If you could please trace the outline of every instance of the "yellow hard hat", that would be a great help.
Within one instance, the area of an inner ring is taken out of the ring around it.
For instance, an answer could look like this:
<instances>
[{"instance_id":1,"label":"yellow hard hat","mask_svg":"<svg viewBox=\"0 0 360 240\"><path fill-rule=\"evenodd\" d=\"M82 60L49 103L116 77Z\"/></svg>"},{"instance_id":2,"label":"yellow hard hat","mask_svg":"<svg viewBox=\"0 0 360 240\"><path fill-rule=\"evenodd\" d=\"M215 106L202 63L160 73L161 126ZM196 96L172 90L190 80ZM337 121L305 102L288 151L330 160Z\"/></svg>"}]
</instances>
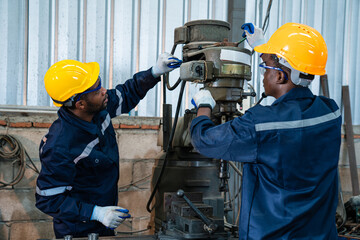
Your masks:
<instances>
[{"instance_id":1,"label":"yellow hard hat","mask_svg":"<svg viewBox=\"0 0 360 240\"><path fill-rule=\"evenodd\" d=\"M267 43L255 47L254 50L260 53L275 54L279 57L283 58L295 69L302 72L314 75L324 75L326 71L325 70L327 59L327 46L321 34L315 29L307 25L296 23L286 23L277 30L276 30Z\"/></svg>"},{"instance_id":2,"label":"yellow hard hat","mask_svg":"<svg viewBox=\"0 0 360 240\"><path fill-rule=\"evenodd\" d=\"M50 67L46 73L44 79L45 87L47 92L52 99L55 106L61 107L66 101L76 94L81 93L93 86L97 80L99 75L100 69L98 62L83 63L75 60L63 60L58 62L57 62Z\"/></svg>"}]
</instances>

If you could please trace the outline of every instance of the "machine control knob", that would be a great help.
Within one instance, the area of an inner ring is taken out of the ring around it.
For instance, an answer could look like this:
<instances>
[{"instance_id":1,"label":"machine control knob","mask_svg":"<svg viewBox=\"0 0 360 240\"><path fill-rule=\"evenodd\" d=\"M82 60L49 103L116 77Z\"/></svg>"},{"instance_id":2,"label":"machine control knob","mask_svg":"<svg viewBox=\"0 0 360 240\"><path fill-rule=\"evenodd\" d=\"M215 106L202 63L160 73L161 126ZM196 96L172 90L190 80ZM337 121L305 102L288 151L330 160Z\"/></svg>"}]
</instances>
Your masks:
<instances>
[{"instance_id":1,"label":"machine control knob","mask_svg":"<svg viewBox=\"0 0 360 240\"><path fill-rule=\"evenodd\" d=\"M184 191L181 189L180 188L177 192L177 196L181 198L183 198L184 194Z\"/></svg>"}]
</instances>

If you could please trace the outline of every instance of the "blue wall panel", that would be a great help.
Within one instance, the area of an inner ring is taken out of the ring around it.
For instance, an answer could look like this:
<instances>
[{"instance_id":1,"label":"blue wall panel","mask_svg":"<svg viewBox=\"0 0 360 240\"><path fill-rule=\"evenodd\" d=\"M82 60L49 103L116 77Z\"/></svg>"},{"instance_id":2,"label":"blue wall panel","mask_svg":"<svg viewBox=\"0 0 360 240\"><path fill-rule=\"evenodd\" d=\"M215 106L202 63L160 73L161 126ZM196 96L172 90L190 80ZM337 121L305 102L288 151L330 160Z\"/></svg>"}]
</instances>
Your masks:
<instances>
[{"instance_id":1,"label":"blue wall panel","mask_svg":"<svg viewBox=\"0 0 360 240\"><path fill-rule=\"evenodd\" d=\"M0 38L0 84L4 87L0 88L0 105L53 106L51 100L45 90L43 80L46 71L53 63L65 59L72 59L88 62L95 61L99 63L101 69L100 74L106 87L110 88L129 79L137 71L146 70L155 64L158 55L165 51L170 53L173 43L174 28L184 25L187 21L208 18L223 20L227 20L227 1L211 0L107 0L20 0L15 1L0 0L0 30L5 37ZM135 109L131 114L145 116L161 116L162 85L158 84ZM179 88L174 91L167 93L168 102L176 106ZM188 85L183 108L189 105L189 94L193 94L198 87ZM178 70L171 74L171 83L175 82L179 74ZM181 48L179 47L175 54L181 58Z\"/></svg>"},{"instance_id":2,"label":"blue wall panel","mask_svg":"<svg viewBox=\"0 0 360 240\"><path fill-rule=\"evenodd\" d=\"M94 61L99 62L101 69L100 74L106 87L112 87L127 80L137 71L149 69L155 63L158 55L162 52L170 52L173 45L174 29L192 20L205 19L228 20L228 11L233 15L232 28L238 32L242 22L235 22L240 19L262 26L269 0L98 0L0 0L0 30L3 35L0 39L0 101L1 105L52 106L52 102L44 89L43 78L47 70L54 62L64 59L74 59L87 62ZM328 56L327 71L331 96L341 105L341 85L349 85L354 124L360 124L360 71L357 67L360 63L360 4L358 0L339 1L335 0L273 0L269 25L265 37L269 38L276 29L287 22L300 22L312 26L321 32L328 46ZM162 84L157 84L130 115L151 116L161 116ZM191 107L190 99L200 87L187 82L181 113L186 108ZM256 67L259 62L258 55L254 53L253 62L254 77L252 83L258 93L262 92L262 80ZM178 88L173 91L167 91L167 101L175 108L179 92ZM319 77L310 86L315 95L320 92ZM175 83L180 72L176 70L169 75L171 84ZM181 44L176 49L175 55L181 57ZM231 9L231 7L245 5L245 9ZM274 100L269 98L263 102L269 104ZM245 12L245 17L236 16Z\"/></svg>"}]
</instances>

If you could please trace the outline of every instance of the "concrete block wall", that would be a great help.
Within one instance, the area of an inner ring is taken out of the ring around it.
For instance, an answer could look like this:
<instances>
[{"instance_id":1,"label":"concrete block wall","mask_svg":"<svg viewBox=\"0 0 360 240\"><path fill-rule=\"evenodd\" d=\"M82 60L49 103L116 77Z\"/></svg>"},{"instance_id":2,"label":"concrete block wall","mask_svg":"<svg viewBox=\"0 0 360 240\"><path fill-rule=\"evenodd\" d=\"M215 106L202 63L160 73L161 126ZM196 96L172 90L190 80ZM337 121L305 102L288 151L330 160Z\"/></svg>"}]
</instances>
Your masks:
<instances>
[{"instance_id":1,"label":"concrete block wall","mask_svg":"<svg viewBox=\"0 0 360 240\"><path fill-rule=\"evenodd\" d=\"M153 118L121 116L113 119L113 124L116 131L119 148L120 160L119 201L118 205L130 209L132 218L115 229L119 232L129 232L147 229L151 216L146 210L146 203L151 193L150 188L153 167L157 157L161 152L161 147L157 144L160 136L160 118ZM24 176L20 182L12 187L0 188L0 240L38 239L50 239L54 238L52 227L52 218L41 212L35 207L35 190L37 174L27 166ZM22 143L39 170L40 166L38 148L41 138L47 133L49 125L57 118L56 112L22 111L16 112L8 111L2 112L0 109L0 134L8 134L14 136ZM343 194L345 202L352 194L348 156L346 145L342 143L339 165L339 169ZM0 181L9 180L13 175L12 164L0 161ZM360 153L360 126L354 126L356 155L359 163ZM149 234L148 229L140 234Z\"/></svg>"},{"instance_id":2,"label":"concrete block wall","mask_svg":"<svg viewBox=\"0 0 360 240\"><path fill-rule=\"evenodd\" d=\"M146 210L146 204L151 193L150 188L153 167L157 156L161 151L158 141L160 125L160 118L151 118L120 116L112 120L116 133L119 147L120 159L119 200L118 205L130 209L132 218L126 221L116 229L119 233L146 230L140 234L149 234L147 229L150 219L150 215ZM55 239L52 226L52 218L38 210L35 206L35 191L37 174L27 166L24 176L19 183L11 187L0 188L0 240L46 239ZM41 168L38 153L39 144L42 138L47 132L51 124L57 117L56 112L42 113L31 112L31 113L0 112L0 134L8 134L15 137L21 142L38 169ZM0 160L0 181L10 181L13 177L13 172L17 172L18 168L13 169L12 163Z\"/></svg>"}]
</instances>

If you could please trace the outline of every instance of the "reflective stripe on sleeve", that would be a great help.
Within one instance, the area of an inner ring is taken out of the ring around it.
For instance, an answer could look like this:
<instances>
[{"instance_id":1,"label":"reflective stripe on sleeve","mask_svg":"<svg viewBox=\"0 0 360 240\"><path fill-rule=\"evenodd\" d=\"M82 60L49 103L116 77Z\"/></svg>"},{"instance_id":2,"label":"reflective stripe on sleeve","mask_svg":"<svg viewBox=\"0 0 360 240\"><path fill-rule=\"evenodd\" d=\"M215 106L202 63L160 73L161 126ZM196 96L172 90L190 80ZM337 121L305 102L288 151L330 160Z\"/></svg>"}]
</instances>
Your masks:
<instances>
[{"instance_id":1,"label":"reflective stripe on sleeve","mask_svg":"<svg viewBox=\"0 0 360 240\"><path fill-rule=\"evenodd\" d=\"M340 110L338 109L337 111L318 117L301 120L290 121L276 122L269 122L265 123L255 124L255 128L257 132L262 131L271 130L290 129L307 127L316 125L330 121L335 119L341 116Z\"/></svg>"},{"instance_id":2,"label":"reflective stripe on sleeve","mask_svg":"<svg viewBox=\"0 0 360 240\"><path fill-rule=\"evenodd\" d=\"M41 196L51 196L63 193L64 192L67 190L69 190L69 192L72 188L72 186L65 186L53 188L48 189L44 190L40 190L37 185L36 187L36 193Z\"/></svg>"},{"instance_id":3,"label":"reflective stripe on sleeve","mask_svg":"<svg viewBox=\"0 0 360 240\"><path fill-rule=\"evenodd\" d=\"M101 131L104 136L104 133L107 127L109 126L110 122L111 118L110 120L110 116L111 115L107 114L106 118L102 124L101 127L102 127Z\"/></svg>"},{"instance_id":4,"label":"reflective stripe on sleeve","mask_svg":"<svg viewBox=\"0 0 360 240\"><path fill-rule=\"evenodd\" d=\"M119 105L116 111L116 115L118 116L122 114L121 108L122 110L122 104L123 100L121 92L117 89L116 88L116 93L119 98Z\"/></svg>"},{"instance_id":5,"label":"reflective stripe on sleeve","mask_svg":"<svg viewBox=\"0 0 360 240\"><path fill-rule=\"evenodd\" d=\"M78 161L88 156L91 152L95 145L99 143L99 138L96 138L96 139L89 143L84 150L74 161L74 162L76 165Z\"/></svg>"}]
</instances>

